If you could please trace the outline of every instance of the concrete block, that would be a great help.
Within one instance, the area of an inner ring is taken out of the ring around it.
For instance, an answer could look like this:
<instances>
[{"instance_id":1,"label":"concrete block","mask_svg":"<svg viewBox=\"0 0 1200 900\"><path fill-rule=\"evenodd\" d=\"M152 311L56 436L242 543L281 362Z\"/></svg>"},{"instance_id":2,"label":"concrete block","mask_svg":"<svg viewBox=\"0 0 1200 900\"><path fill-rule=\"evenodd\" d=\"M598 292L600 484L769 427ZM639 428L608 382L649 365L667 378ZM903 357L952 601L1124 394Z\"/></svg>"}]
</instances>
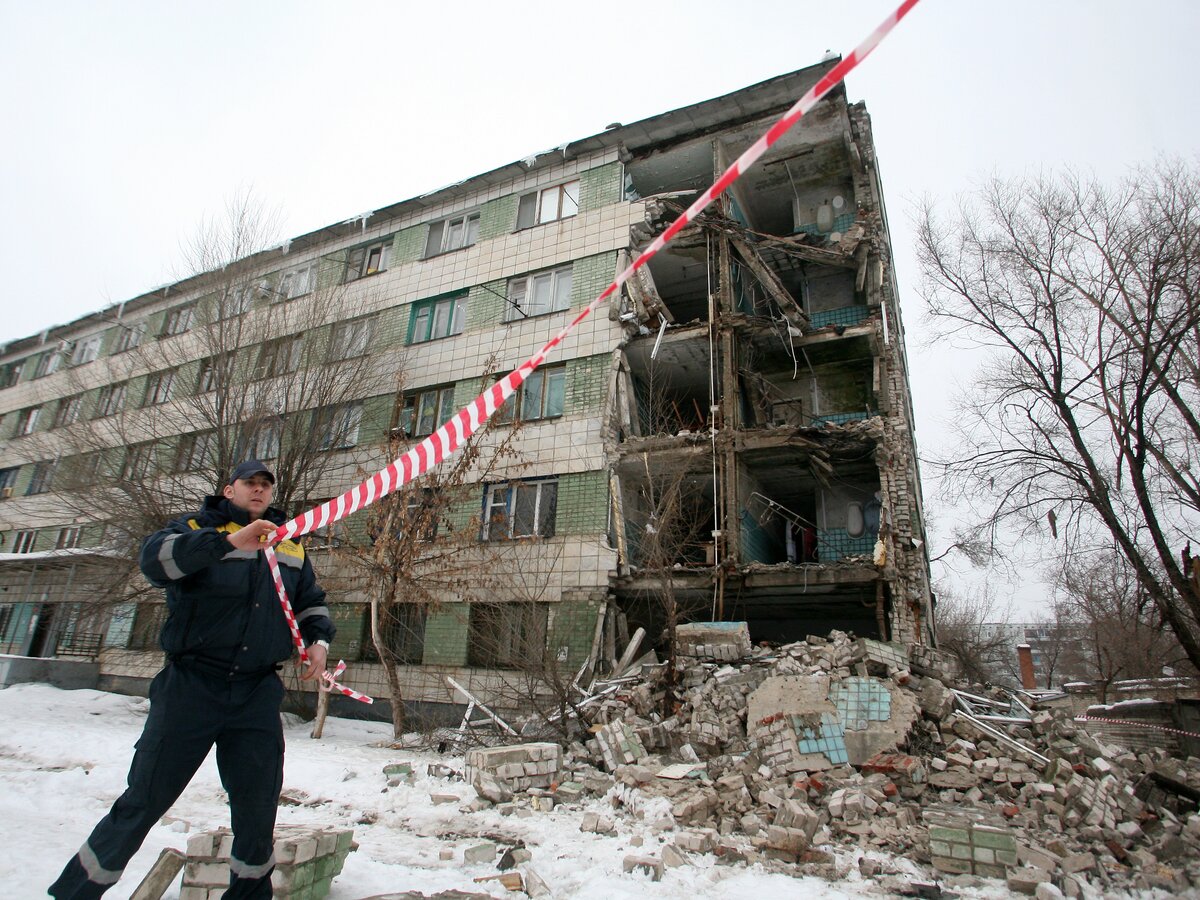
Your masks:
<instances>
[{"instance_id":1,"label":"concrete block","mask_svg":"<svg viewBox=\"0 0 1200 900\"><path fill-rule=\"evenodd\" d=\"M495 860L497 852L497 845L491 842L485 842L480 844L475 845L465 848L463 855L464 863L469 865L490 862Z\"/></svg>"},{"instance_id":2,"label":"concrete block","mask_svg":"<svg viewBox=\"0 0 1200 900\"><path fill-rule=\"evenodd\" d=\"M652 881L661 881L664 869L664 865L661 859L648 856L627 855L623 860L623 872L628 873L639 873L649 875Z\"/></svg>"}]
</instances>

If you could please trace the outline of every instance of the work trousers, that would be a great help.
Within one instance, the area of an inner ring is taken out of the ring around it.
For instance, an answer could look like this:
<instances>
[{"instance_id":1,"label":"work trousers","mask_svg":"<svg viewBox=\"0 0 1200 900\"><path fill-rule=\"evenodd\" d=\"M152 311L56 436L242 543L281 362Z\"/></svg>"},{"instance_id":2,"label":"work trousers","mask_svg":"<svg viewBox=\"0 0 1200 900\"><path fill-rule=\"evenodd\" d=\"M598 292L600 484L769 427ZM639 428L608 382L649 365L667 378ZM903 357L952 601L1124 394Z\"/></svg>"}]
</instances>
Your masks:
<instances>
[{"instance_id":1,"label":"work trousers","mask_svg":"<svg viewBox=\"0 0 1200 900\"><path fill-rule=\"evenodd\" d=\"M274 669L250 678L231 679L188 663L171 663L154 678L150 688L150 711L129 771L127 789L100 822L48 892L58 900L88 900L99 897L116 882L150 830L179 797L215 743L218 770L229 799L233 834L230 887L223 896L229 900L257 900L272 897L270 877L274 868L273 833L282 780L284 742L279 712L285 689Z\"/></svg>"}]
</instances>

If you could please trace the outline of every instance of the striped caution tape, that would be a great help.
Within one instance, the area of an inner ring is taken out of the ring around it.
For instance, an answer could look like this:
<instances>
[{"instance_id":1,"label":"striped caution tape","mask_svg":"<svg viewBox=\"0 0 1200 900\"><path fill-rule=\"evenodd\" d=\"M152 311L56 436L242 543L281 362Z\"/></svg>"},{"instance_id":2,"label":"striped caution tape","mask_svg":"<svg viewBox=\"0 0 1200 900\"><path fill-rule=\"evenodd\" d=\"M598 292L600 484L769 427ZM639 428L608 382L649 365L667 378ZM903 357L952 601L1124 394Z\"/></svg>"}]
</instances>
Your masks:
<instances>
[{"instance_id":1,"label":"striped caution tape","mask_svg":"<svg viewBox=\"0 0 1200 900\"><path fill-rule=\"evenodd\" d=\"M344 686L336 680L346 669L346 663L340 659L333 672L326 671L322 674L319 689L328 692L334 691L339 692L353 699L370 704L374 702L372 698L364 694Z\"/></svg>"},{"instance_id":2,"label":"striped caution tape","mask_svg":"<svg viewBox=\"0 0 1200 900\"><path fill-rule=\"evenodd\" d=\"M1200 733L1193 732L1139 721L1106 718L1083 715L1075 716L1075 721L1084 721L1140 727L1189 737L1200 738Z\"/></svg>"},{"instance_id":3,"label":"striped caution tape","mask_svg":"<svg viewBox=\"0 0 1200 900\"><path fill-rule=\"evenodd\" d=\"M887 16L864 41L830 70L741 155L604 290L531 357L480 394L434 432L366 480L341 495L299 515L280 526L271 538L272 542L295 538L331 524L368 506L428 471L454 453L508 400L554 348L701 213L742 175L832 89L859 65L916 5L918 0L903 0L894 12ZM273 576L302 660L307 658L276 567Z\"/></svg>"}]
</instances>

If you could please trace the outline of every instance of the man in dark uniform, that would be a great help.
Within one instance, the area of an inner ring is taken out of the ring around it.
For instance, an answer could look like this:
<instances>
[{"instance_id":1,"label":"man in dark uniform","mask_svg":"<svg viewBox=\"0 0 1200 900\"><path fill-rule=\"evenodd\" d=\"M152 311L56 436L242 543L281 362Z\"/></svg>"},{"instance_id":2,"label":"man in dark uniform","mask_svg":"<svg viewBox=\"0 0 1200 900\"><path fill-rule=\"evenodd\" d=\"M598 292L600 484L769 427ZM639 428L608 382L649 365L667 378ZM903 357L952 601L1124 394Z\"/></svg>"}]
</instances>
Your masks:
<instances>
[{"instance_id":1,"label":"man in dark uniform","mask_svg":"<svg viewBox=\"0 0 1200 900\"><path fill-rule=\"evenodd\" d=\"M139 565L149 581L165 590L169 613L160 638L168 663L150 685L150 711L129 772L128 786L48 891L59 900L101 897L118 879L150 829L182 793L214 744L220 777L229 798L233 836L229 898L270 898L275 815L281 788L284 744L279 710L285 690L277 672L295 649L261 546L286 517L271 505L275 476L259 461L238 464L221 496L208 497L199 513L170 523L144 540ZM324 599L302 545L287 540L274 546L282 576L310 658L301 678L316 679L325 669L328 645L335 632Z\"/></svg>"}]
</instances>

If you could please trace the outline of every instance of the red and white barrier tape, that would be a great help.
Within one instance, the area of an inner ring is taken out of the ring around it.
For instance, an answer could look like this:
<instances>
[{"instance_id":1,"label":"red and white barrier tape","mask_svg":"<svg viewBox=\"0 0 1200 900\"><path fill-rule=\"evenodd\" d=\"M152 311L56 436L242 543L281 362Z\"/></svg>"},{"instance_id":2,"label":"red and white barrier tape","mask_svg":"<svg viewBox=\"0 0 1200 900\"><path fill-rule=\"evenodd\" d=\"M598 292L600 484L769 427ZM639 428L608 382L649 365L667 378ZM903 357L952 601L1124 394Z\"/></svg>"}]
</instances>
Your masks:
<instances>
[{"instance_id":1,"label":"red and white barrier tape","mask_svg":"<svg viewBox=\"0 0 1200 900\"><path fill-rule=\"evenodd\" d=\"M433 433L353 489L298 516L279 527L272 537L272 542L299 537L359 511L428 471L448 458L492 416L544 360L589 315L615 292L744 173L821 99L863 61L919 0L905 0L860 44L827 73L732 164L729 168L632 262L618 277L540 350L469 403ZM267 552L276 586L302 660L308 659L286 595L273 552Z\"/></svg>"},{"instance_id":2,"label":"red and white barrier tape","mask_svg":"<svg viewBox=\"0 0 1200 900\"><path fill-rule=\"evenodd\" d=\"M1154 724L1132 720L1125 720L1082 715L1074 717L1076 721L1082 721L1097 722L1109 724L1132 726L1155 730L1190 737L1200 738L1200 733L1192 732Z\"/></svg>"},{"instance_id":3,"label":"red and white barrier tape","mask_svg":"<svg viewBox=\"0 0 1200 900\"><path fill-rule=\"evenodd\" d=\"M373 703L373 698L342 685L336 680L345 670L347 666L343 660L339 660L333 672L326 671L322 674L319 688L325 692L337 691L353 699L370 704Z\"/></svg>"},{"instance_id":4,"label":"red and white barrier tape","mask_svg":"<svg viewBox=\"0 0 1200 900\"><path fill-rule=\"evenodd\" d=\"M277 558L272 545L268 543L264 545L264 552L281 605L283 612L302 663L307 664L310 660L284 585ZM338 667L332 675L327 671L321 673L319 687L323 690L335 689L350 698L369 704L373 703L373 698L343 686L334 680L346 669L344 661L339 661ZM325 687L326 682L330 687Z\"/></svg>"}]
</instances>

